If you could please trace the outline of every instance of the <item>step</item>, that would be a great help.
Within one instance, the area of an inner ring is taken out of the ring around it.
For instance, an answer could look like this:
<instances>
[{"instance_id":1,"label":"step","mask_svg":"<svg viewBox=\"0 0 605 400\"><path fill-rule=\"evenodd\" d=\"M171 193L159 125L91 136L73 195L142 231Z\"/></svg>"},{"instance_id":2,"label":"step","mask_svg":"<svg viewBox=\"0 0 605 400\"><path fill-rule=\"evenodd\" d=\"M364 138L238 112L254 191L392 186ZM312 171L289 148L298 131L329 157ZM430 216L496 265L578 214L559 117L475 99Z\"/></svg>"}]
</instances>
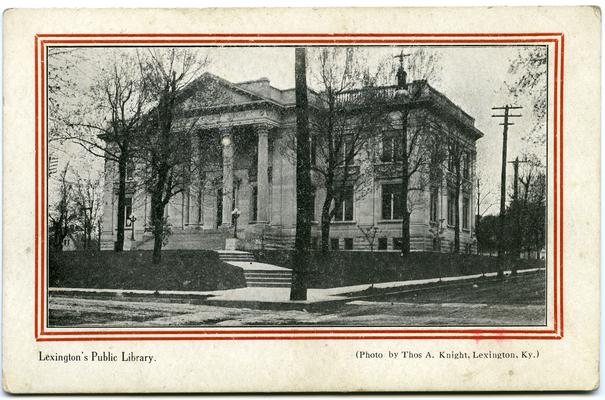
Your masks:
<instances>
[{"instance_id":1,"label":"step","mask_svg":"<svg viewBox=\"0 0 605 400\"><path fill-rule=\"evenodd\" d=\"M252 277L246 276L245 275L246 281L269 281L273 280L278 281L289 281L292 279L291 276L263 276L257 277L259 276Z\"/></svg>"},{"instance_id":2,"label":"step","mask_svg":"<svg viewBox=\"0 0 605 400\"><path fill-rule=\"evenodd\" d=\"M247 276L253 277L258 276L258 277L269 276L292 276L292 272L290 271L244 271L244 275Z\"/></svg>"},{"instance_id":3,"label":"step","mask_svg":"<svg viewBox=\"0 0 605 400\"><path fill-rule=\"evenodd\" d=\"M247 283L247 287L282 287L287 288L291 287L290 283L266 283L262 282L264 283Z\"/></svg>"},{"instance_id":4,"label":"step","mask_svg":"<svg viewBox=\"0 0 605 400\"><path fill-rule=\"evenodd\" d=\"M248 261L252 262L256 261L253 254L245 252L219 252L219 259L223 261L235 261L244 262Z\"/></svg>"},{"instance_id":5,"label":"step","mask_svg":"<svg viewBox=\"0 0 605 400\"><path fill-rule=\"evenodd\" d=\"M286 272L267 271L263 272L245 273L246 287L290 287L292 281L292 277L290 272Z\"/></svg>"}]
</instances>

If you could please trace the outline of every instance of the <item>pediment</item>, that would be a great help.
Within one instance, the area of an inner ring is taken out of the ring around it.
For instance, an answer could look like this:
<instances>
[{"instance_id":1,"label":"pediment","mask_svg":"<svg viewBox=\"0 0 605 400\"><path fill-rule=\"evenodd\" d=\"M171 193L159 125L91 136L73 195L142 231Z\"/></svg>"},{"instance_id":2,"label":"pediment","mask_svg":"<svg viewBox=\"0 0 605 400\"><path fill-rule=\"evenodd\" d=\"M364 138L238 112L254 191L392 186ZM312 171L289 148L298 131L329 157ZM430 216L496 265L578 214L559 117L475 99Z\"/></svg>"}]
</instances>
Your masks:
<instances>
[{"instance_id":1,"label":"pediment","mask_svg":"<svg viewBox=\"0 0 605 400\"><path fill-rule=\"evenodd\" d=\"M183 92L182 108L188 110L218 106L247 104L252 102L265 100L262 96L255 94L210 73L206 73L189 85Z\"/></svg>"}]
</instances>

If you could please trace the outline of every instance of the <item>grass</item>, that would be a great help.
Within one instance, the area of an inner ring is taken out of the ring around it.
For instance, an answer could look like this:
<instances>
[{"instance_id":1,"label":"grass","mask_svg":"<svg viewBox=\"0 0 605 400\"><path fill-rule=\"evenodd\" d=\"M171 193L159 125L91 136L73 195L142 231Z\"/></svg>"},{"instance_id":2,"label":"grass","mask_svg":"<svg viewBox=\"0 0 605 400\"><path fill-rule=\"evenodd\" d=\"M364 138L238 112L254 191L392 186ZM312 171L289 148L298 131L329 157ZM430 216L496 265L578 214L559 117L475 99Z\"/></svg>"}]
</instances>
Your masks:
<instances>
[{"instance_id":1,"label":"grass","mask_svg":"<svg viewBox=\"0 0 605 400\"><path fill-rule=\"evenodd\" d=\"M87 288L160 290L180 290L201 291L218 290L245 287L245 278L241 269L220 261L216 252L199 250L163 250L162 255L162 262L157 265L152 264L152 251L132 251L116 253L111 251L95 252L77 251L71 252L51 253L49 257L49 287Z\"/></svg>"},{"instance_id":2,"label":"grass","mask_svg":"<svg viewBox=\"0 0 605 400\"><path fill-rule=\"evenodd\" d=\"M131 251L118 253L110 251L98 252L77 251L73 252L51 253L49 261L49 283L51 287L166 290L209 291L245 287L245 278L241 269L220 261L216 252L204 250L164 250L162 263L156 266L151 263L152 251ZM312 252L308 259L309 263L308 288L325 288L393 281L410 280L494 272L501 266L506 270L516 267L520 269L545 266L542 260L516 260L473 255L460 255L427 252L412 253L403 259L398 252L335 251L326 253ZM255 260L288 268L294 268L294 251L255 251Z\"/></svg>"},{"instance_id":3,"label":"grass","mask_svg":"<svg viewBox=\"0 0 605 400\"><path fill-rule=\"evenodd\" d=\"M545 292L546 287L544 270L535 272L525 273L506 277L502 279L495 277L412 286L405 289L387 288L381 289L375 288L360 292L347 294L352 297L364 294L370 296L376 301L406 302L418 304L436 303L434 304L453 303L476 304L537 305L544 305L546 296Z\"/></svg>"},{"instance_id":4,"label":"grass","mask_svg":"<svg viewBox=\"0 0 605 400\"><path fill-rule=\"evenodd\" d=\"M270 310L217 306L203 303L195 304L185 302L171 303L162 298L149 297L145 299L132 297L107 299L78 298L51 294L49 301L49 323L53 326L85 325L166 327L171 326L221 326L261 325L266 326L289 325L355 326L462 326L541 325L545 323L545 271L533 273L524 273L501 280L480 278L445 286L439 284L423 285L407 292L391 293L364 299L354 299L346 304L336 303L322 310Z\"/></svg>"},{"instance_id":5,"label":"grass","mask_svg":"<svg viewBox=\"0 0 605 400\"><path fill-rule=\"evenodd\" d=\"M501 268L505 270L544 267L544 260L520 260L506 259L500 260L494 257L476 255L423 252L414 252L403 258L398 252L335 251L324 253L314 251L309 254L309 288L325 288L394 281L423 279L495 272ZM294 251L268 251L254 251L257 261L263 262L289 268L294 268Z\"/></svg>"}]
</instances>

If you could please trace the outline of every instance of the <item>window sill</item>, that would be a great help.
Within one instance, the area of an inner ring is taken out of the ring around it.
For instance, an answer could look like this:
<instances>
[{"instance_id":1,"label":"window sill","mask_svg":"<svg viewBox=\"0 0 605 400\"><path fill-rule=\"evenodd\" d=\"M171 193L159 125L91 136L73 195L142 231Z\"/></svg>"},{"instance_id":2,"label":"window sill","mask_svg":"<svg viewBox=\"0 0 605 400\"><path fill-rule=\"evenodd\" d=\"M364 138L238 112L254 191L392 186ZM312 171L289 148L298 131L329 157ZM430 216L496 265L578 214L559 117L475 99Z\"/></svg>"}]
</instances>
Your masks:
<instances>
[{"instance_id":1,"label":"window sill","mask_svg":"<svg viewBox=\"0 0 605 400\"><path fill-rule=\"evenodd\" d=\"M386 224L391 223L402 223L403 219L391 219L389 220L378 220L378 223Z\"/></svg>"},{"instance_id":2,"label":"window sill","mask_svg":"<svg viewBox=\"0 0 605 400\"><path fill-rule=\"evenodd\" d=\"M338 225L351 225L356 224L356 221L354 220L350 220L352 221L331 221L331 224Z\"/></svg>"}]
</instances>

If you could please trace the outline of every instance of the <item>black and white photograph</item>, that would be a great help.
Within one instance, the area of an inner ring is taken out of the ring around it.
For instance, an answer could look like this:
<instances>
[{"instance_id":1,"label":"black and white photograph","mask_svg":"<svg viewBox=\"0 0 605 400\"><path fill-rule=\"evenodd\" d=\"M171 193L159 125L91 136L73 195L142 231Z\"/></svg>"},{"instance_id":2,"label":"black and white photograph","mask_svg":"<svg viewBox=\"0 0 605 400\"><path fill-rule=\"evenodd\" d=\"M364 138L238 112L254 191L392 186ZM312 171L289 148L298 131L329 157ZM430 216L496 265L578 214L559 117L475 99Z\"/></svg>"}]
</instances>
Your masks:
<instances>
[{"instance_id":1,"label":"black and white photograph","mask_svg":"<svg viewBox=\"0 0 605 400\"><path fill-rule=\"evenodd\" d=\"M541 327L547 326L548 164L549 46L532 44L430 45L308 45L158 46L116 45L46 47L47 139L47 323L49 328L96 327L114 328L292 326L410 327Z\"/></svg>"},{"instance_id":2,"label":"black and white photograph","mask_svg":"<svg viewBox=\"0 0 605 400\"><path fill-rule=\"evenodd\" d=\"M127 8L127 0L119 8L9 9L3 13L3 239L2 336L3 390L8 393L155 393L410 393L598 391L600 376L601 122L602 17L599 6L541 7L380 7L287 6L264 7L203 4L202 8Z\"/></svg>"}]
</instances>

